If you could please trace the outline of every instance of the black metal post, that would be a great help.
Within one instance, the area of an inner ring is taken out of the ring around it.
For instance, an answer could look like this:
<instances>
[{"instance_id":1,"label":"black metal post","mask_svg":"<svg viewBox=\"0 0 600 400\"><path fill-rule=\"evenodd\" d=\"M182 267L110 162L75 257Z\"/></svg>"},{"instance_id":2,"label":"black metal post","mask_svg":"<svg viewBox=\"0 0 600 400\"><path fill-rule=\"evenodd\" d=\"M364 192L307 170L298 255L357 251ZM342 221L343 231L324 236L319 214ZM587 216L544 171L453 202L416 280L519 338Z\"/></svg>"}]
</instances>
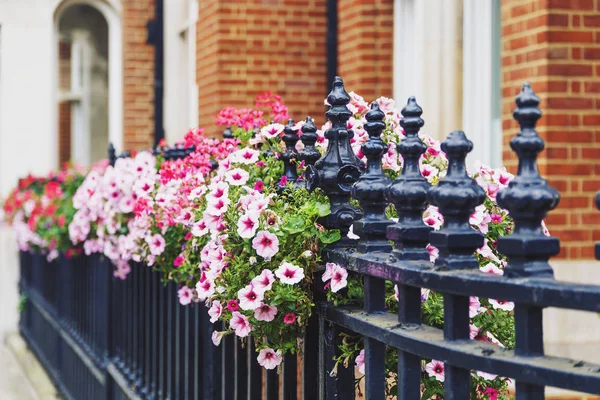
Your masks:
<instances>
[{"instance_id":1,"label":"black metal post","mask_svg":"<svg viewBox=\"0 0 600 400\"><path fill-rule=\"evenodd\" d=\"M154 145L157 146L161 139L164 139L163 112L164 73L164 25L163 0L155 0L155 19L148 22L148 38L147 42L155 46L155 77L154 88L155 92L154 101Z\"/></svg>"}]
</instances>

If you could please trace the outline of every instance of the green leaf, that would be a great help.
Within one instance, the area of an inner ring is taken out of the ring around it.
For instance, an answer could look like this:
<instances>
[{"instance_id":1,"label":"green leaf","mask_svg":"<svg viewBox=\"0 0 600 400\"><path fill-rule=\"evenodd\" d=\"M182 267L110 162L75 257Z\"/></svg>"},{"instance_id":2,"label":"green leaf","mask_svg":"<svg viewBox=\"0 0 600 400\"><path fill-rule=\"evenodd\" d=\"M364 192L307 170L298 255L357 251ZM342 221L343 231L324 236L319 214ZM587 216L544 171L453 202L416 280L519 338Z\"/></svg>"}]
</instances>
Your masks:
<instances>
[{"instance_id":1,"label":"green leaf","mask_svg":"<svg viewBox=\"0 0 600 400\"><path fill-rule=\"evenodd\" d=\"M283 229L292 234L297 233L304 231L306 222L304 218L302 216L298 215L297 216L293 216L288 219L283 227Z\"/></svg>"},{"instance_id":2,"label":"green leaf","mask_svg":"<svg viewBox=\"0 0 600 400\"><path fill-rule=\"evenodd\" d=\"M330 204L328 203L320 202L316 202L315 206L317 211L317 214L321 217L323 217L329 215L331 211L330 210Z\"/></svg>"},{"instance_id":3,"label":"green leaf","mask_svg":"<svg viewBox=\"0 0 600 400\"><path fill-rule=\"evenodd\" d=\"M321 241L322 243L327 244L333 243L340 240L341 239L341 235L339 230L328 230L321 232L322 231L317 231L317 235Z\"/></svg>"}]
</instances>

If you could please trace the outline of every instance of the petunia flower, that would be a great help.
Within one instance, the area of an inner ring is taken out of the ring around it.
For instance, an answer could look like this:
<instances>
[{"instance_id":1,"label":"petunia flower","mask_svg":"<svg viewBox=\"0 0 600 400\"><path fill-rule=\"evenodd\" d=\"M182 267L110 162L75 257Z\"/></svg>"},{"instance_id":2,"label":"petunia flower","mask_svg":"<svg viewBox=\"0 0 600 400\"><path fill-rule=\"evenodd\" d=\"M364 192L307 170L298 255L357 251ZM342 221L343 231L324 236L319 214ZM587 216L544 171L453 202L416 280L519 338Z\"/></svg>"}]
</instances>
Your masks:
<instances>
[{"instance_id":1,"label":"petunia flower","mask_svg":"<svg viewBox=\"0 0 600 400\"><path fill-rule=\"evenodd\" d=\"M213 331L211 338L213 343L215 346L219 346L222 339L227 333L227 331Z\"/></svg>"},{"instance_id":2,"label":"petunia flower","mask_svg":"<svg viewBox=\"0 0 600 400\"><path fill-rule=\"evenodd\" d=\"M444 374L444 363L440 361L436 360L432 360L430 363L426 364L425 369L429 376L434 378L440 382L444 382L445 379Z\"/></svg>"},{"instance_id":3,"label":"petunia flower","mask_svg":"<svg viewBox=\"0 0 600 400\"><path fill-rule=\"evenodd\" d=\"M237 300L230 300L227 302L227 306L228 310L232 311L236 311L239 309L239 305Z\"/></svg>"},{"instance_id":4,"label":"petunia flower","mask_svg":"<svg viewBox=\"0 0 600 400\"><path fill-rule=\"evenodd\" d=\"M498 275L503 275L504 271L498 267L493 263L490 262L483 266L479 268L481 272L493 274Z\"/></svg>"},{"instance_id":5,"label":"petunia flower","mask_svg":"<svg viewBox=\"0 0 600 400\"><path fill-rule=\"evenodd\" d=\"M164 238L159 234L153 234L155 235L147 236L145 239L147 244L148 244L151 254L156 255L161 255L164 251L166 244L166 242Z\"/></svg>"},{"instance_id":6,"label":"petunia flower","mask_svg":"<svg viewBox=\"0 0 600 400\"><path fill-rule=\"evenodd\" d=\"M347 281L348 273L346 269L340 266L336 266L336 267L332 274L331 279L331 289L333 293L337 292L343 288L347 287Z\"/></svg>"},{"instance_id":7,"label":"petunia flower","mask_svg":"<svg viewBox=\"0 0 600 400\"><path fill-rule=\"evenodd\" d=\"M252 211L250 211L241 216L237 224L237 232L240 237L248 239L252 238L256 233L259 223L258 225L259 213Z\"/></svg>"},{"instance_id":8,"label":"petunia flower","mask_svg":"<svg viewBox=\"0 0 600 400\"><path fill-rule=\"evenodd\" d=\"M198 294L198 298L202 301L206 300L209 297L213 295L215 290L215 286L213 281L209 279L205 279L200 281L196 284L196 290Z\"/></svg>"},{"instance_id":9,"label":"petunia flower","mask_svg":"<svg viewBox=\"0 0 600 400\"><path fill-rule=\"evenodd\" d=\"M258 255L269 261L272 257L278 253L279 249L279 241L277 236L267 231L263 231L258 232L258 233L252 242L252 246L256 251Z\"/></svg>"},{"instance_id":10,"label":"petunia flower","mask_svg":"<svg viewBox=\"0 0 600 400\"><path fill-rule=\"evenodd\" d=\"M470 296L469 309L469 317L472 318L480 314L481 303L479 301L478 297L474 296Z\"/></svg>"},{"instance_id":11,"label":"petunia flower","mask_svg":"<svg viewBox=\"0 0 600 400\"><path fill-rule=\"evenodd\" d=\"M261 273L261 274L252 279L251 283L254 287L255 291L259 293L263 293L271 289L275 279L274 275L272 271L265 268Z\"/></svg>"},{"instance_id":12,"label":"petunia flower","mask_svg":"<svg viewBox=\"0 0 600 400\"><path fill-rule=\"evenodd\" d=\"M301 281L304 277L304 270L300 267L295 265L288 262L283 262L277 270L276 269L275 275L279 278L281 282L286 284L293 285Z\"/></svg>"},{"instance_id":13,"label":"petunia flower","mask_svg":"<svg viewBox=\"0 0 600 400\"><path fill-rule=\"evenodd\" d=\"M208 311L209 316L211 317L210 320L211 323L215 323L221 315L223 310L222 305L219 300L214 300L216 301L213 301L209 310Z\"/></svg>"},{"instance_id":14,"label":"petunia flower","mask_svg":"<svg viewBox=\"0 0 600 400\"><path fill-rule=\"evenodd\" d=\"M249 178L249 173L241 168L235 168L225 173L225 180L230 184L234 186L240 186L245 185Z\"/></svg>"},{"instance_id":15,"label":"petunia flower","mask_svg":"<svg viewBox=\"0 0 600 400\"><path fill-rule=\"evenodd\" d=\"M269 322L273 320L278 311L277 307L273 306L268 306L270 305L261 302L261 305L254 310L254 317L259 321Z\"/></svg>"},{"instance_id":16,"label":"petunia flower","mask_svg":"<svg viewBox=\"0 0 600 400\"><path fill-rule=\"evenodd\" d=\"M282 360L282 355L280 350L276 352L270 348L261 349L257 358L258 363L266 369L270 370L275 368L281 364Z\"/></svg>"},{"instance_id":17,"label":"petunia flower","mask_svg":"<svg viewBox=\"0 0 600 400\"><path fill-rule=\"evenodd\" d=\"M182 286L178 291L178 295L179 301L181 305L186 305L190 304L193 298L193 290L189 288L186 286Z\"/></svg>"},{"instance_id":18,"label":"petunia flower","mask_svg":"<svg viewBox=\"0 0 600 400\"><path fill-rule=\"evenodd\" d=\"M253 310L259 307L264 297L263 293L257 292L254 288L252 284L250 284L243 288L238 291L238 295L239 303L240 308L244 310Z\"/></svg>"},{"instance_id":19,"label":"petunia flower","mask_svg":"<svg viewBox=\"0 0 600 400\"><path fill-rule=\"evenodd\" d=\"M365 358L364 349L362 349L357 357L356 356L355 363L358 368L360 373L365 374Z\"/></svg>"},{"instance_id":20,"label":"petunia flower","mask_svg":"<svg viewBox=\"0 0 600 400\"><path fill-rule=\"evenodd\" d=\"M234 311L232 314L232 317L230 321L230 326L235 332L238 337L244 337L248 336L251 331L253 330L247 317L242 314L238 311Z\"/></svg>"},{"instance_id":21,"label":"petunia flower","mask_svg":"<svg viewBox=\"0 0 600 400\"><path fill-rule=\"evenodd\" d=\"M492 299L488 299L490 303L494 309L500 309L506 311L513 311L514 309L514 303L512 302L505 301Z\"/></svg>"},{"instance_id":22,"label":"petunia flower","mask_svg":"<svg viewBox=\"0 0 600 400\"><path fill-rule=\"evenodd\" d=\"M290 325L295 323L296 319L296 318L295 314L291 313L289 313L284 316L284 323Z\"/></svg>"}]
</instances>

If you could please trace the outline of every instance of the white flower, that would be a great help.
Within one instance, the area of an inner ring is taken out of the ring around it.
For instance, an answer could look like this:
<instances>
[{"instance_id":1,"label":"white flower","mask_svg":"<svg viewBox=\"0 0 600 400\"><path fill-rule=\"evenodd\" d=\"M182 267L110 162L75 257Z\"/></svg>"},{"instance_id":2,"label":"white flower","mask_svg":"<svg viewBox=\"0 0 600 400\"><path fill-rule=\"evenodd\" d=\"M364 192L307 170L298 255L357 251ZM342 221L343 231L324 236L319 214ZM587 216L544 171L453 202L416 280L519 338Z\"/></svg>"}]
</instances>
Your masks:
<instances>
[{"instance_id":1,"label":"white flower","mask_svg":"<svg viewBox=\"0 0 600 400\"><path fill-rule=\"evenodd\" d=\"M513 302L501 301L502 300L489 299L490 304L491 304L494 309L500 309L506 311L510 311L514 310L514 304Z\"/></svg>"},{"instance_id":2,"label":"white flower","mask_svg":"<svg viewBox=\"0 0 600 400\"><path fill-rule=\"evenodd\" d=\"M270 348L261 349L257 358L259 364L268 370L276 368L282 361L282 355L280 350L276 352Z\"/></svg>"},{"instance_id":3,"label":"white flower","mask_svg":"<svg viewBox=\"0 0 600 400\"><path fill-rule=\"evenodd\" d=\"M249 211L243 215L238 221L237 226L237 232L240 237L248 239L253 238L256 233L258 226L259 212Z\"/></svg>"},{"instance_id":4,"label":"white flower","mask_svg":"<svg viewBox=\"0 0 600 400\"><path fill-rule=\"evenodd\" d=\"M241 168L234 168L226 173L225 178L228 183L234 186L240 186L245 185L249 178L249 173Z\"/></svg>"},{"instance_id":5,"label":"white flower","mask_svg":"<svg viewBox=\"0 0 600 400\"><path fill-rule=\"evenodd\" d=\"M244 310L253 310L259 307L264 297L263 293L257 292L251 284L243 288L238 291L239 306Z\"/></svg>"},{"instance_id":6,"label":"white flower","mask_svg":"<svg viewBox=\"0 0 600 400\"><path fill-rule=\"evenodd\" d=\"M260 293L264 293L272 288L275 279L274 275L272 271L265 268L261 273L261 274L252 279L251 283L253 286L256 292Z\"/></svg>"},{"instance_id":7,"label":"white flower","mask_svg":"<svg viewBox=\"0 0 600 400\"><path fill-rule=\"evenodd\" d=\"M211 317L210 320L211 323L215 323L221 315L223 310L222 305L219 301L215 300L212 304L211 307L208 312L209 316Z\"/></svg>"},{"instance_id":8,"label":"white flower","mask_svg":"<svg viewBox=\"0 0 600 400\"><path fill-rule=\"evenodd\" d=\"M301 281L304 277L304 272L302 268L288 262L283 262L277 270L276 269L275 275L279 278L281 282L286 284L293 285Z\"/></svg>"},{"instance_id":9,"label":"white flower","mask_svg":"<svg viewBox=\"0 0 600 400\"><path fill-rule=\"evenodd\" d=\"M235 332L238 337L244 337L248 336L252 329L247 317L237 311L232 312L232 317L230 321L230 326Z\"/></svg>"}]
</instances>

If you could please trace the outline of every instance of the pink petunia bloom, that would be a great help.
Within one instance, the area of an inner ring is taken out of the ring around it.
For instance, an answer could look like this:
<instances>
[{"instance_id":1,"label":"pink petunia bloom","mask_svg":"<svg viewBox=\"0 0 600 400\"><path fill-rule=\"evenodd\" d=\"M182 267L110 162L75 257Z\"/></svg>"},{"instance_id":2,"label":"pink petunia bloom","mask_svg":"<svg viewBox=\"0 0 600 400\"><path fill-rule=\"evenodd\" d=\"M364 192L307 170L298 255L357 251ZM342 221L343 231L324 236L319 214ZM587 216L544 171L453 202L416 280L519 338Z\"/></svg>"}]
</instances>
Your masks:
<instances>
[{"instance_id":1,"label":"pink petunia bloom","mask_svg":"<svg viewBox=\"0 0 600 400\"><path fill-rule=\"evenodd\" d=\"M258 160L259 155L259 151L249 148L245 148L235 151L237 152L232 153L232 159L236 162L249 165L255 164Z\"/></svg>"},{"instance_id":2,"label":"pink petunia bloom","mask_svg":"<svg viewBox=\"0 0 600 400\"><path fill-rule=\"evenodd\" d=\"M488 299L490 303L494 309L500 309L506 311L513 311L514 309L514 303L512 302L505 301L492 299Z\"/></svg>"},{"instance_id":3,"label":"pink petunia bloom","mask_svg":"<svg viewBox=\"0 0 600 400\"><path fill-rule=\"evenodd\" d=\"M476 371L476 374L481 377L487 380L494 380L497 376L497 375L481 371Z\"/></svg>"},{"instance_id":4,"label":"pink petunia bloom","mask_svg":"<svg viewBox=\"0 0 600 400\"><path fill-rule=\"evenodd\" d=\"M490 218L491 218L491 222L496 223L501 223L503 219L501 215L496 214L492 214Z\"/></svg>"},{"instance_id":5,"label":"pink petunia bloom","mask_svg":"<svg viewBox=\"0 0 600 400\"><path fill-rule=\"evenodd\" d=\"M265 293L266 291L271 290L273 284L275 279L274 275L272 271L265 268L261 273L261 274L253 278L251 282L257 292L261 293Z\"/></svg>"},{"instance_id":6,"label":"pink petunia bloom","mask_svg":"<svg viewBox=\"0 0 600 400\"><path fill-rule=\"evenodd\" d=\"M174 259L173 264L176 268L177 267L181 266L184 261L184 257L180 255Z\"/></svg>"},{"instance_id":7,"label":"pink petunia bloom","mask_svg":"<svg viewBox=\"0 0 600 400\"><path fill-rule=\"evenodd\" d=\"M492 264L491 262L479 268L481 272L488 273L496 275L503 275L504 271L498 267L493 263Z\"/></svg>"},{"instance_id":8,"label":"pink petunia bloom","mask_svg":"<svg viewBox=\"0 0 600 400\"><path fill-rule=\"evenodd\" d=\"M322 281L325 282L331 279L333 273L335 269L338 265L334 263L326 263L325 270L325 271L322 276Z\"/></svg>"},{"instance_id":9,"label":"pink petunia bloom","mask_svg":"<svg viewBox=\"0 0 600 400\"><path fill-rule=\"evenodd\" d=\"M257 181L254 186L254 190L260 191L261 193L264 187L264 182L260 181Z\"/></svg>"},{"instance_id":10,"label":"pink petunia bloom","mask_svg":"<svg viewBox=\"0 0 600 400\"><path fill-rule=\"evenodd\" d=\"M189 288L186 286L182 286L178 291L178 293L179 301L181 305L186 305L190 304L193 298L193 290Z\"/></svg>"},{"instance_id":11,"label":"pink petunia bloom","mask_svg":"<svg viewBox=\"0 0 600 400\"><path fill-rule=\"evenodd\" d=\"M480 314L479 310L481 306L478 297L472 296L470 296L469 307L469 317L472 318Z\"/></svg>"},{"instance_id":12,"label":"pink petunia bloom","mask_svg":"<svg viewBox=\"0 0 600 400\"><path fill-rule=\"evenodd\" d=\"M340 266L337 266L331 277L331 289L334 293L339 291L347 286L347 280L348 274L347 270Z\"/></svg>"},{"instance_id":13,"label":"pink petunia bloom","mask_svg":"<svg viewBox=\"0 0 600 400\"><path fill-rule=\"evenodd\" d=\"M289 313L284 316L284 323L289 324L294 324L296 320L296 318L295 314L291 313Z\"/></svg>"},{"instance_id":14,"label":"pink petunia bloom","mask_svg":"<svg viewBox=\"0 0 600 400\"><path fill-rule=\"evenodd\" d=\"M255 291L254 287L250 284L243 288L238 291L238 295L239 303L240 308L244 310L253 310L259 307L264 297L262 293Z\"/></svg>"},{"instance_id":15,"label":"pink petunia bloom","mask_svg":"<svg viewBox=\"0 0 600 400\"><path fill-rule=\"evenodd\" d=\"M429 253L430 258L430 262L435 262L435 261L439 256L439 249L429 244L427 245L427 249Z\"/></svg>"},{"instance_id":16,"label":"pink petunia bloom","mask_svg":"<svg viewBox=\"0 0 600 400\"><path fill-rule=\"evenodd\" d=\"M225 180L230 184L234 186L242 186L248 181L249 177L249 173L241 168L236 168L227 172L225 176Z\"/></svg>"},{"instance_id":17,"label":"pink petunia bloom","mask_svg":"<svg viewBox=\"0 0 600 400\"><path fill-rule=\"evenodd\" d=\"M279 184L279 186L283 186L282 187L287 185L288 181L287 176L283 175L280 179Z\"/></svg>"},{"instance_id":18,"label":"pink petunia bloom","mask_svg":"<svg viewBox=\"0 0 600 400\"><path fill-rule=\"evenodd\" d=\"M365 374L365 360L364 349L362 349L357 357L356 356L355 363L358 368L360 373Z\"/></svg>"},{"instance_id":19,"label":"pink petunia bloom","mask_svg":"<svg viewBox=\"0 0 600 400\"><path fill-rule=\"evenodd\" d=\"M282 360L282 356L280 351L275 352L274 350L270 348L261 349L257 358L258 363L266 369L270 370L275 368L281 364Z\"/></svg>"},{"instance_id":20,"label":"pink petunia bloom","mask_svg":"<svg viewBox=\"0 0 600 400\"><path fill-rule=\"evenodd\" d=\"M277 123L273 124L271 124L264 127L260 130L260 134L265 138L270 139L277 137L282 133L284 129L284 125Z\"/></svg>"},{"instance_id":21,"label":"pink petunia bloom","mask_svg":"<svg viewBox=\"0 0 600 400\"><path fill-rule=\"evenodd\" d=\"M268 305L264 303L260 303L262 304L254 310L254 317L259 321L269 322L273 320L278 311L277 307Z\"/></svg>"},{"instance_id":22,"label":"pink petunia bloom","mask_svg":"<svg viewBox=\"0 0 600 400\"><path fill-rule=\"evenodd\" d=\"M267 261L271 259L279 250L279 241L276 235L264 230L258 233L252 242L252 246L256 251L259 256L263 257Z\"/></svg>"},{"instance_id":23,"label":"pink petunia bloom","mask_svg":"<svg viewBox=\"0 0 600 400\"><path fill-rule=\"evenodd\" d=\"M293 285L301 281L304 277L304 272L302 268L288 262L283 262L280 266L275 272L275 275L279 278L281 282L286 284Z\"/></svg>"},{"instance_id":24,"label":"pink petunia bloom","mask_svg":"<svg viewBox=\"0 0 600 400\"><path fill-rule=\"evenodd\" d=\"M165 248L166 242L164 238L159 234L155 234L151 236L147 236L145 239L149 247L150 253L154 255L159 255L163 253Z\"/></svg>"},{"instance_id":25,"label":"pink petunia bloom","mask_svg":"<svg viewBox=\"0 0 600 400\"><path fill-rule=\"evenodd\" d=\"M225 197L214 199L208 201L207 206L205 213L214 216L222 216L226 212L230 202L229 198Z\"/></svg>"},{"instance_id":26,"label":"pink petunia bloom","mask_svg":"<svg viewBox=\"0 0 600 400\"><path fill-rule=\"evenodd\" d=\"M238 337L244 337L248 336L252 329L247 317L237 311L232 312L232 317L230 321L230 326L235 332Z\"/></svg>"},{"instance_id":27,"label":"pink petunia bloom","mask_svg":"<svg viewBox=\"0 0 600 400\"><path fill-rule=\"evenodd\" d=\"M440 361L436 360L432 360L430 363L426 364L425 369L429 376L434 378L440 382L444 382L445 379L444 374L444 365L445 364Z\"/></svg>"},{"instance_id":28,"label":"pink petunia bloom","mask_svg":"<svg viewBox=\"0 0 600 400\"><path fill-rule=\"evenodd\" d=\"M215 323L221 315L223 310L222 305L219 301L215 300L208 311L209 316L211 317L210 320L211 323Z\"/></svg>"},{"instance_id":29,"label":"pink petunia bloom","mask_svg":"<svg viewBox=\"0 0 600 400\"><path fill-rule=\"evenodd\" d=\"M428 300L430 292L430 289L422 288L421 289L421 294L420 299L421 297L421 302L425 302Z\"/></svg>"},{"instance_id":30,"label":"pink petunia bloom","mask_svg":"<svg viewBox=\"0 0 600 400\"><path fill-rule=\"evenodd\" d=\"M230 300L227 302L227 306L228 310L232 311L236 311L239 309L239 305L237 300Z\"/></svg>"},{"instance_id":31,"label":"pink petunia bloom","mask_svg":"<svg viewBox=\"0 0 600 400\"><path fill-rule=\"evenodd\" d=\"M206 300L206 299L214 294L215 290L215 286L213 281L208 279L206 279L199 281L196 285L196 290L198 294L198 298L202 301Z\"/></svg>"},{"instance_id":32,"label":"pink petunia bloom","mask_svg":"<svg viewBox=\"0 0 600 400\"><path fill-rule=\"evenodd\" d=\"M219 346L222 339L225 335L226 335L227 331L220 331L222 332L217 331L213 331L211 338L213 343L215 346Z\"/></svg>"},{"instance_id":33,"label":"pink petunia bloom","mask_svg":"<svg viewBox=\"0 0 600 400\"><path fill-rule=\"evenodd\" d=\"M438 176L439 172L439 170L435 167L431 165L427 164L422 164L420 168L421 175L425 178L430 182L431 182Z\"/></svg>"},{"instance_id":34,"label":"pink petunia bloom","mask_svg":"<svg viewBox=\"0 0 600 400\"><path fill-rule=\"evenodd\" d=\"M487 395L490 399L491 400L497 400L499 394L497 389L487 387L483 394ZM479 370L477 373L479 374ZM490 373L489 375L491 375Z\"/></svg>"},{"instance_id":35,"label":"pink petunia bloom","mask_svg":"<svg viewBox=\"0 0 600 400\"><path fill-rule=\"evenodd\" d=\"M237 232L240 237L248 239L252 238L256 233L258 226L259 213L257 212L249 211L243 215L238 221L237 226Z\"/></svg>"}]
</instances>

